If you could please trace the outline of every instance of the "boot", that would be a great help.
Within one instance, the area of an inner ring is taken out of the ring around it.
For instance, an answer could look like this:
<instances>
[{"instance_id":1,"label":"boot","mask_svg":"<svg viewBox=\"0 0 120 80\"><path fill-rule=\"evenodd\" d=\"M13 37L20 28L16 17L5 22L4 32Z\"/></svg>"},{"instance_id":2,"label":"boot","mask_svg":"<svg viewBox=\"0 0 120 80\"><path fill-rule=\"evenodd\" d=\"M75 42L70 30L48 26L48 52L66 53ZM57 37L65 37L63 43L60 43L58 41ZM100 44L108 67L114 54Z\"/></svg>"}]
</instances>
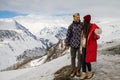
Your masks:
<instances>
[{"instance_id":1,"label":"boot","mask_svg":"<svg viewBox=\"0 0 120 80\"><path fill-rule=\"evenodd\" d=\"M77 70L76 72L76 76L79 77L80 77L80 70Z\"/></svg>"},{"instance_id":2,"label":"boot","mask_svg":"<svg viewBox=\"0 0 120 80\"><path fill-rule=\"evenodd\" d=\"M76 75L76 71L74 70L75 71L71 71L70 76L70 77L74 77Z\"/></svg>"},{"instance_id":3,"label":"boot","mask_svg":"<svg viewBox=\"0 0 120 80\"><path fill-rule=\"evenodd\" d=\"M92 78L93 74L90 70L88 73L87 71L87 77L88 79Z\"/></svg>"},{"instance_id":4,"label":"boot","mask_svg":"<svg viewBox=\"0 0 120 80\"><path fill-rule=\"evenodd\" d=\"M82 72L82 74L80 78L80 80L84 80L87 76L88 75L84 72Z\"/></svg>"}]
</instances>

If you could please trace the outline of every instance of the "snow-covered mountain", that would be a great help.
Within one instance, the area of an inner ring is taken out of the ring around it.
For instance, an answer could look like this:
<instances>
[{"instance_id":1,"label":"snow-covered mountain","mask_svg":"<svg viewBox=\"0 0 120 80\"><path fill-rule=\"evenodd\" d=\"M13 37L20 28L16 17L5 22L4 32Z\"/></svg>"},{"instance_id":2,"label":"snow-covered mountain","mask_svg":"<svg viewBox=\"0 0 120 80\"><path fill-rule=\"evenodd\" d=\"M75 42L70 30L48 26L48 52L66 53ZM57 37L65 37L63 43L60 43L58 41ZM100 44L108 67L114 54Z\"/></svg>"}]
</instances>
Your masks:
<instances>
[{"instance_id":1,"label":"snow-covered mountain","mask_svg":"<svg viewBox=\"0 0 120 80\"><path fill-rule=\"evenodd\" d=\"M54 44L55 44L60 40L64 39L66 35L67 31L67 29L63 27L46 27L42 29L41 29L39 38L42 43L48 47L49 47Z\"/></svg>"},{"instance_id":2,"label":"snow-covered mountain","mask_svg":"<svg viewBox=\"0 0 120 80\"><path fill-rule=\"evenodd\" d=\"M37 40L37 37L34 35L27 29L16 21L15 20L16 29L24 31L27 35L32 37Z\"/></svg>"},{"instance_id":3,"label":"snow-covered mountain","mask_svg":"<svg viewBox=\"0 0 120 80\"><path fill-rule=\"evenodd\" d=\"M28 61L35 58L39 57L45 54L45 50L50 47L54 44L56 44L59 40L64 39L66 34L67 30L66 26L60 25L55 25L55 24L59 24L60 21L58 19L57 23L55 21L52 26L51 24L53 23L48 23L47 26L42 28L38 30L36 27L36 33L38 31L38 33L37 34L33 34L35 31L31 32L29 31L34 27L32 26L28 26L31 24L24 26L23 25L25 24L20 24L21 20L18 20L21 18L16 18L14 19L0 19L0 46L1 44L0 54L2 55L1 58L1 64L0 69L3 69L13 65L13 67L15 63L18 63L18 61L25 60L27 59ZM5 63L3 62L4 60L6 61ZM45 24L41 25L44 26L45 26ZM23 18L22 16L22 20L24 20ZM36 24L40 24L42 23L38 23ZM4 58L8 57L7 59ZM11 56L13 57L9 57L10 56ZM38 22L40 22L39 20ZM27 21L26 22L27 24Z\"/></svg>"},{"instance_id":4,"label":"snow-covered mountain","mask_svg":"<svg viewBox=\"0 0 120 80\"><path fill-rule=\"evenodd\" d=\"M35 53L37 54L33 54L31 51L31 55L29 52L30 55L29 56L33 55L34 56L39 56L43 55L43 53L44 49L42 48L43 46L42 42L41 42L37 40L35 35L34 35L27 29L23 26L17 22L11 19L1 19L0 22L0 56L1 54L0 59L0 69L4 69L11 66L19 61L18 60L17 58L19 58L17 57L25 53L26 50L33 50L35 48L39 48L39 51L37 52L33 52ZM28 53L27 51L26 56Z\"/></svg>"},{"instance_id":5,"label":"snow-covered mountain","mask_svg":"<svg viewBox=\"0 0 120 80\"><path fill-rule=\"evenodd\" d=\"M67 28L70 23L72 22L72 18L69 16L47 16L33 15L29 15L27 16L22 16L14 17L15 21L16 19L17 21L28 29L29 29L29 31L37 36L41 36L39 35L41 30L42 29L47 27L48 29L48 26L51 31L53 27L62 27Z\"/></svg>"},{"instance_id":6,"label":"snow-covered mountain","mask_svg":"<svg viewBox=\"0 0 120 80\"><path fill-rule=\"evenodd\" d=\"M28 28L30 32L31 31L34 34L39 38L43 40L42 38L46 39L46 41L50 42L48 41L55 43L58 42L58 41L59 40L54 37L53 39L53 36L55 36L57 37L56 33L57 35L58 31L57 33L58 29L60 32L60 28L61 26L61 31L63 28L67 29L69 25L70 25L72 21L72 17L70 16L39 16L33 15L29 15L25 17L15 17L16 20L20 23ZM118 34L119 36L120 32L119 34L120 26L120 22L119 24L120 19L118 18L96 18L92 17L91 21L92 23L96 23L101 29L102 27L103 32L101 36L101 39L97 42L100 43L107 42L117 38L118 39L120 38L116 35ZM64 33L65 33L65 29L63 33L63 30L62 32L62 36L63 34ZM65 37L61 37L62 40ZM115 37L110 37L111 35ZM82 19L81 17L81 22L82 20ZM51 33L55 32L54 33L54 34ZM82 15L80 16L82 17ZM47 40L49 39L49 41Z\"/></svg>"},{"instance_id":7,"label":"snow-covered mountain","mask_svg":"<svg viewBox=\"0 0 120 80\"><path fill-rule=\"evenodd\" d=\"M28 76L32 75L30 73L31 69L33 73L35 74L30 77L24 79L27 80L32 80L32 78L35 78L35 80L41 79L42 80L48 80L53 78L53 73L57 70L63 66L68 65L70 60L69 52L65 52L66 55L65 55L61 57L59 53L58 55L53 53L48 50L50 55L52 54L51 61L48 63L44 63L44 62L47 57L48 56L41 53L45 52L43 51L50 48L51 47L50 51L51 50L58 50L58 52L61 48L60 47L56 47L53 44L59 43L60 40L65 38L66 33L67 29L67 26L71 23L71 19L70 18L62 17L62 18L54 16L48 17L42 17L30 16L30 15L26 17L17 17L13 19L0 19L0 62L0 69L3 69L8 67L18 62L19 61L24 60L29 58L30 59L34 57L44 55L44 56L39 59L35 61L29 62L33 65L29 65L29 67L32 66L36 66L40 65L39 67L35 68L25 69L25 71L23 70L19 70L15 72L13 70L13 74L18 73L20 73L15 76L11 76L11 78L5 80L9 80L11 79L15 80L16 78L16 76L19 80L24 78L26 75ZM98 43L103 45L107 42L111 42L117 40L119 41L120 39L120 19L116 19L112 18L114 19L102 19L92 20L92 22L95 22L101 28L103 32L102 32L100 40L98 40ZM103 56L98 59L101 61ZM54 58L59 57L61 58L56 59ZM53 68L53 63L56 66L54 67ZM8 72L3 72L4 75L4 73L6 74ZM26 74L27 70L29 72ZM38 73L41 75L36 75ZM53 45L53 47L50 46ZM56 49L52 49L52 48L54 48ZM2 78L5 79L5 77ZM48 67L49 65L49 69Z\"/></svg>"},{"instance_id":8,"label":"snow-covered mountain","mask_svg":"<svg viewBox=\"0 0 120 80\"><path fill-rule=\"evenodd\" d=\"M29 31L37 37L42 43L48 47L49 47L54 44L56 44L59 40L60 39L64 39L66 35L67 29L69 25L72 21L70 17L68 16L47 16L33 15L29 15L24 17L20 16L13 18L19 22L19 23L23 25L28 29L29 29Z\"/></svg>"}]
</instances>

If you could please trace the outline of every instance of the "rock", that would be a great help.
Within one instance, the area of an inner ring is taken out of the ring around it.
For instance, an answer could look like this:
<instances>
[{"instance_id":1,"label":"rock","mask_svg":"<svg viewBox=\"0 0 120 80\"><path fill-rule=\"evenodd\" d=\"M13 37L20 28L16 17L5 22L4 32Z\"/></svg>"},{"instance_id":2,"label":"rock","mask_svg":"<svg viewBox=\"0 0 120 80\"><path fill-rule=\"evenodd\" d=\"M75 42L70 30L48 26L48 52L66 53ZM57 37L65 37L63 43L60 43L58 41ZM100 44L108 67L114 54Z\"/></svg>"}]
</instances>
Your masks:
<instances>
[{"instance_id":1,"label":"rock","mask_svg":"<svg viewBox=\"0 0 120 80\"><path fill-rule=\"evenodd\" d=\"M52 80L79 80L76 78L72 78L69 76L70 74L71 69L70 71L70 65L66 65L68 66L65 66L60 69L56 72L55 71L54 77L56 77Z\"/></svg>"}]
</instances>

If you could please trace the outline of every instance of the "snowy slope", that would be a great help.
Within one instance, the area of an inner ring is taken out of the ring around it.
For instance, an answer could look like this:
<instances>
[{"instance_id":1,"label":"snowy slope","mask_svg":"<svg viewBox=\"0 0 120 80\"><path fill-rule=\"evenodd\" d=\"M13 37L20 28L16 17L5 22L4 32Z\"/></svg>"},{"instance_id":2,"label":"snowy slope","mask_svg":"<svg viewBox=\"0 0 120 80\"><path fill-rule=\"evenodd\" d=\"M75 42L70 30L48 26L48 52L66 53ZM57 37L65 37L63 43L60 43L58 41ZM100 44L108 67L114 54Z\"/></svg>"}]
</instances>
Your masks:
<instances>
[{"instance_id":1,"label":"snowy slope","mask_svg":"<svg viewBox=\"0 0 120 80\"><path fill-rule=\"evenodd\" d=\"M53 80L54 76L54 73L58 70L67 65L70 65L70 55L68 51L64 52L67 54L63 56L53 60L37 67L30 68L24 69L22 69L11 71L0 72L0 76L2 80ZM115 80L119 80L120 78L118 73L120 72L119 69L119 67L120 65L118 64L120 60L120 55L109 55L109 58L108 55L102 55L102 51L101 53L99 50L98 59L97 63L92 63L93 71L95 71L95 74L92 79L98 80L102 79L100 80L113 80L111 79ZM106 47L108 47L107 45ZM6 76L7 74L7 78ZM118 65L115 65L116 64Z\"/></svg>"},{"instance_id":2,"label":"snowy slope","mask_svg":"<svg viewBox=\"0 0 120 80\"><path fill-rule=\"evenodd\" d=\"M112 41L117 40L119 40L120 38L119 34L120 36L120 25L119 21L120 23L120 19L114 18L112 19L100 19L93 22L97 22L96 23L102 30L102 32L100 40L98 40L98 42L99 44Z\"/></svg>"},{"instance_id":3,"label":"snowy slope","mask_svg":"<svg viewBox=\"0 0 120 80\"><path fill-rule=\"evenodd\" d=\"M1 18L0 23L0 56L1 54L0 59L0 69L3 69L10 66L11 65L15 64L17 61L17 56L18 56L24 53L25 50L30 49L34 49L36 47L41 47L43 46L41 42L35 39L35 36L31 35L33 34L28 31L28 30L18 23L11 19L6 19L2 20ZM41 53L37 53L40 55L43 53ZM40 51L42 52L42 50Z\"/></svg>"},{"instance_id":4,"label":"snowy slope","mask_svg":"<svg viewBox=\"0 0 120 80\"><path fill-rule=\"evenodd\" d=\"M32 79L37 80L52 80L53 76L53 73L59 69L60 68L66 65L69 65L70 63L70 57L69 52L68 54L64 56L59 58L47 63L42 65L43 66L35 67L31 68L33 69L29 68L28 68L26 73L26 69L24 72L24 69L19 71L19 70L17 71L14 72L17 73L18 73L20 74L18 75L15 75L13 71L13 73L11 73L11 71L0 73L0 76L2 80L16 80L16 79L19 80L34 80ZM8 72L9 76L8 75L6 79L5 79L4 74L7 74ZM23 76L21 77L16 77L18 76ZM14 76L15 77L12 76L13 74ZM21 72L21 75L20 73L19 72ZM31 75L32 73L32 77Z\"/></svg>"}]
</instances>

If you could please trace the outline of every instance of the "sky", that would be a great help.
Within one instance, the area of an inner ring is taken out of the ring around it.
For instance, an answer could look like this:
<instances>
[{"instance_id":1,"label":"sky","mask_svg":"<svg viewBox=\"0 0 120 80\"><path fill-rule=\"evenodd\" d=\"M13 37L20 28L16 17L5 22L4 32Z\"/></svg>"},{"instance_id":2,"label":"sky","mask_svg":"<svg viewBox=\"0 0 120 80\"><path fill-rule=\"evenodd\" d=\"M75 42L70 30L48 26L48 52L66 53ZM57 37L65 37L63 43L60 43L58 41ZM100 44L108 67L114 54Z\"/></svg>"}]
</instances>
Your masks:
<instances>
[{"instance_id":1,"label":"sky","mask_svg":"<svg viewBox=\"0 0 120 80\"><path fill-rule=\"evenodd\" d=\"M68 14L70 15L76 12L78 12L82 15L89 14L87 13L94 15L92 16L101 17L120 17L120 9L119 11L120 5L120 0L0 0L0 18L7 18L11 17L20 16L20 15L25 16L30 14L39 15L68 15Z\"/></svg>"}]
</instances>

